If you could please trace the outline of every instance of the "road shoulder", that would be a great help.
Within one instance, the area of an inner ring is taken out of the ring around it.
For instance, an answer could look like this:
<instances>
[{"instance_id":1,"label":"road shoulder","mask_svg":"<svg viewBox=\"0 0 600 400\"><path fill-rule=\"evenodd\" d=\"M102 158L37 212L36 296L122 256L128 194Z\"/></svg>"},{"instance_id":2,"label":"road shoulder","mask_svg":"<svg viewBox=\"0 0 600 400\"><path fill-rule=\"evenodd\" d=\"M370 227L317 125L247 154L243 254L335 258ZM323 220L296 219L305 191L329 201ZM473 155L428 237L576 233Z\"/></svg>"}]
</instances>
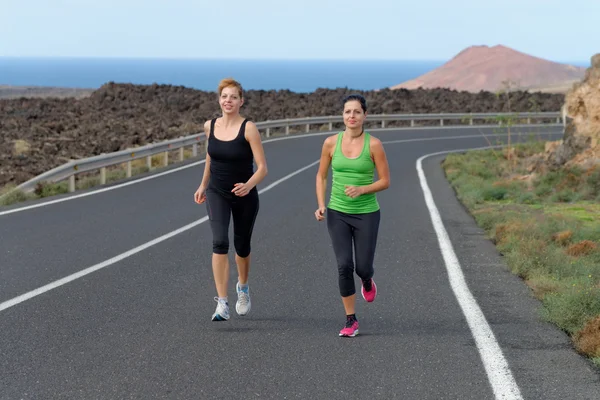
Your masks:
<instances>
[{"instance_id":1,"label":"road shoulder","mask_svg":"<svg viewBox=\"0 0 600 400\"><path fill-rule=\"evenodd\" d=\"M600 374L586 359L576 353L568 337L556 327L541 320L539 314L541 303L534 298L531 292L520 278L510 273L502 257L468 212L457 199L453 190L445 178L441 164L445 155L427 157L423 162L423 168L433 197L464 273L470 291L474 295L501 347L524 398L557 399L596 399L600 390Z\"/></svg>"}]
</instances>

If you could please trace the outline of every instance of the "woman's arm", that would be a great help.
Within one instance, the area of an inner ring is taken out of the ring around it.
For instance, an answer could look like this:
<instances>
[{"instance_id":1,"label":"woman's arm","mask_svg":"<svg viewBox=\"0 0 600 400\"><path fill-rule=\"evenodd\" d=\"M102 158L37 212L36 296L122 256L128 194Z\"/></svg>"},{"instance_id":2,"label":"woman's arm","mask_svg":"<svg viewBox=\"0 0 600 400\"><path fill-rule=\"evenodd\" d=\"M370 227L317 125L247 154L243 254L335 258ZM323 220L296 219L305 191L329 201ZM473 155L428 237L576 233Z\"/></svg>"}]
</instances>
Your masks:
<instances>
[{"instance_id":1,"label":"woman's arm","mask_svg":"<svg viewBox=\"0 0 600 400\"><path fill-rule=\"evenodd\" d=\"M208 182L210 178L210 157L207 151L206 152L204 173L200 186L204 188L206 188L208 184ZM206 121L204 125L204 130L206 139L205 144L206 142L206 151L208 146L208 140L210 133L210 121Z\"/></svg>"},{"instance_id":2,"label":"woman's arm","mask_svg":"<svg viewBox=\"0 0 600 400\"><path fill-rule=\"evenodd\" d=\"M206 152L205 164L203 176L200 184L197 190L194 195L195 203L201 204L205 201L206 197L205 193L210 177L210 157L207 150ZM208 120L204 125L204 129L206 140L205 139L206 149L208 146L208 139L210 132L210 123Z\"/></svg>"},{"instance_id":3,"label":"woman's arm","mask_svg":"<svg viewBox=\"0 0 600 400\"><path fill-rule=\"evenodd\" d=\"M334 144L335 137L329 137L324 142L322 147L319 168L316 175L316 193L318 208L315 214L318 221L324 219L325 205L325 197L326 193L328 172L331 161L331 151Z\"/></svg>"},{"instance_id":4,"label":"woman's arm","mask_svg":"<svg viewBox=\"0 0 600 400\"><path fill-rule=\"evenodd\" d=\"M257 169L248 181L244 183L237 183L232 191L235 194L239 196L244 196L264 179L268 173L268 169L260 134L256 125L252 122L248 121L246 125L245 137L251 147L254 159L257 165Z\"/></svg>"}]
</instances>

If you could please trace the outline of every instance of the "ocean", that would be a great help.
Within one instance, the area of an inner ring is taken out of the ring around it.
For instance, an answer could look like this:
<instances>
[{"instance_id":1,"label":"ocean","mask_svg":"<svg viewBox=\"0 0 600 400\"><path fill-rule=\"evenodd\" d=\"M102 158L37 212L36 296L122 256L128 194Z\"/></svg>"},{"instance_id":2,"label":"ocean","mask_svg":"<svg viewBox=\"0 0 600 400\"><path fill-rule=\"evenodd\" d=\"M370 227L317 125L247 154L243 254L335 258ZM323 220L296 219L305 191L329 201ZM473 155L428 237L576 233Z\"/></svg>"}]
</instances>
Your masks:
<instances>
[{"instance_id":1,"label":"ocean","mask_svg":"<svg viewBox=\"0 0 600 400\"><path fill-rule=\"evenodd\" d=\"M118 83L150 84L154 83L180 85L201 90L214 91L222 78L233 77L242 83L244 89L261 90L288 90L299 93L312 92L319 88L347 88L357 90L374 90L388 87L419 76L442 65L445 61L404 61L272 60L201 60L197 59L181 60L166 59L42 58L20 58L0 57L0 85L31 86L47 86L73 88L97 88L110 81Z\"/></svg>"}]
</instances>

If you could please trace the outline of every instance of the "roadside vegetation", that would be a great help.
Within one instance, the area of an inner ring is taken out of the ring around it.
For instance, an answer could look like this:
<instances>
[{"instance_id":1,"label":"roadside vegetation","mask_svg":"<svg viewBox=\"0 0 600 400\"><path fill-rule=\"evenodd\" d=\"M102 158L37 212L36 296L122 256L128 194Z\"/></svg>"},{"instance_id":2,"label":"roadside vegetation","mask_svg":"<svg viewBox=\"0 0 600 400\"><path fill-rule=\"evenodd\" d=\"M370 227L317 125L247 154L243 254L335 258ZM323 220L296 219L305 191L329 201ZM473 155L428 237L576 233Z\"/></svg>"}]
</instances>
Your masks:
<instances>
[{"instance_id":1,"label":"roadside vegetation","mask_svg":"<svg viewBox=\"0 0 600 400\"><path fill-rule=\"evenodd\" d=\"M555 324L572 338L576 351L590 358L600 368L600 166L584 169L577 166L531 175L532 165L544 150L544 142L538 140L497 149L482 150L448 155L443 164L445 174L458 196L497 247L512 272L522 278L542 305L541 318Z\"/></svg>"}]
</instances>

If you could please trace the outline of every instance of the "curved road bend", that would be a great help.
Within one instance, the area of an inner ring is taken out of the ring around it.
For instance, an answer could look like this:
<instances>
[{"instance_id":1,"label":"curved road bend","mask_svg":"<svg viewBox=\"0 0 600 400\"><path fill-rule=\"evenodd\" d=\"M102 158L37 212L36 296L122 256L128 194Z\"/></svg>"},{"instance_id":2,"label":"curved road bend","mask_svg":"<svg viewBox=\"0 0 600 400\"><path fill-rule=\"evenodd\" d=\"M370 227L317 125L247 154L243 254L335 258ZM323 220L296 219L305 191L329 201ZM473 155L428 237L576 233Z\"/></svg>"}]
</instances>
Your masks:
<instances>
[{"instance_id":1,"label":"curved road bend","mask_svg":"<svg viewBox=\"0 0 600 400\"><path fill-rule=\"evenodd\" d=\"M162 236L205 217L205 208L192 201L204 165L196 166L125 187L77 199L7 214L0 213L0 371L0 399L67 398L335 398L482 399L595 399L600 391L599 374L572 350L568 338L553 327L538 321L537 306L522 283L506 271L496 252L455 199L439 168L440 155L423 159L424 176L469 288L495 337L481 337L484 321L466 318L478 314L459 302L449 281L449 273L425 199L415 164L419 157L435 152L487 146L479 130L472 127L373 132L386 143L393 185L379 196L383 214L376 263L376 277L380 294L374 304L357 303L362 335L349 341L337 337L343 318L333 255L325 224L314 221L315 198L314 187L316 164L289 178L290 174L317 161L324 135L265 142L270 174L262 184L261 207L253 242L253 270L251 276L252 312L242 319L233 312L231 321L213 324L210 320L215 304L210 259L210 226L202 222L167 239ZM14 303L15 298L92 266L101 266L96 271ZM523 128L555 138L562 132L558 128ZM236 302L231 280L230 304ZM137 247L162 237L144 249Z\"/></svg>"}]
</instances>

